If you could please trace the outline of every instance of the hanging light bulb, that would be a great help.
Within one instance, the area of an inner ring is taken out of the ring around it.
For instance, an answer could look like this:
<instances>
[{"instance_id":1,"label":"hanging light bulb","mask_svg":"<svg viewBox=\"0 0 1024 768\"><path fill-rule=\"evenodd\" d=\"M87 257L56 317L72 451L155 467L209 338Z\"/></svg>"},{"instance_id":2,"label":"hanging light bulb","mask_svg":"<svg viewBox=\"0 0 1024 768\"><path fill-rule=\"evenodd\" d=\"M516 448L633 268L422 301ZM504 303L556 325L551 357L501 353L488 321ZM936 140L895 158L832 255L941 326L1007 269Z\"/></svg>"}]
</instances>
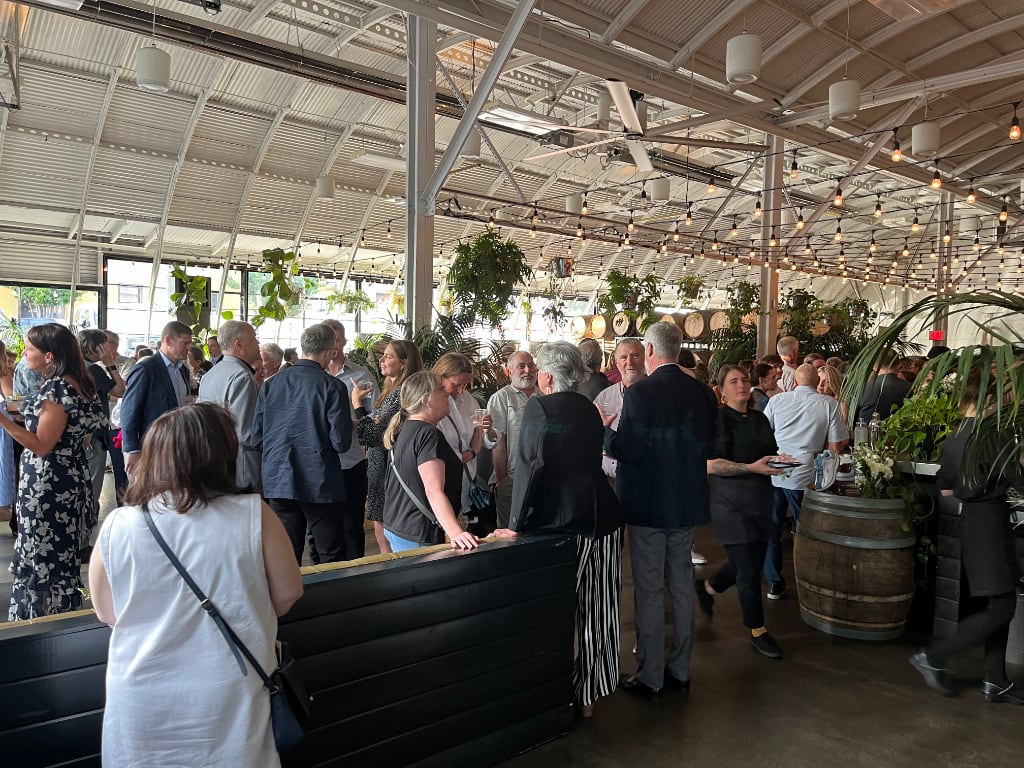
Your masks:
<instances>
[{"instance_id":1,"label":"hanging light bulb","mask_svg":"<svg viewBox=\"0 0 1024 768\"><path fill-rule=\"evenodd\" d=\"M761 197L759 193L756 201L753 216L757 218L761 217L762 213L762 206Z\"/></svg>"},{"instance_id":2,"label":"hanging light bulb","mask_svg":"<svg viewBox=\"0 0 1024 768\"><path fill-rule=\"evenodd\" d=\"M713 195L717 190L717 188L714 181L713 176L709 174L708 177L708 182L707 191L708 195Z\"/></svg>"},{"instance_id":3,"label":"hanging light bulb","mask_svg":"<svg viewBox=\"0 0 1024 768\"><path fill-rule=\"evenodd\" d=\"M627 224L627 231L631 233L635 231L635 225L634 221L633 210L630 211L630 216L629 220Z\"/></svg>"},{"instance_id":4,"label":"hanging light bulb","mask_svg":"<svg viewBox=\"0 0 1024 768\"><path fill-rule=\"evenodd\" d=\"M969 205L974 205L977 201L977 196L975 190L973 186L973 177L971 180L969 191L964 201Z\"/></svg>"},{"instance_id":5,"label":"hanging light bulb","mask_svg":"<svg viewBox=\"0 0 1024 768\"><path fill-rule=\"evenodd\" d=\"M872 230L871 238L869 246L869 252L874 254L877 250L877 244L875 238L875 234Z\"/></svg>"},{"instance_id":6,"label":"hanging light bulb","mask_svg":"<svg viewBox=\"0 0 1024 768\"><path fill-rule=\"evenodd\" d=\"M735 238L738 234L738 230L737 226L736 217L734 216L733 218L731 231L730 232L730 236Z\"/></svg>"},{"instance_id":7,"label":"hanging light bulb","mask_svg":"<svg viewBox=\"0 0 1024 768\"><path fill-rule=\"evenodd\" d=\"M812 255L813 251L811 247L810 238L808 237L805 245L804 254L808 256Z\"/></svg>"},{"instance_id":8,"label":"hanging light bulb","mask_svg":"<svg viewBox=\"0 0 1024 768\"><path fill-rule=\"evenodd\" d=\"M491 209L489 219L486 225L489 231L493 231L495 228L495 218L494 214L496 209Z\"/></svg>"},{"instance_id":9,"label":"hanging light bulb","mask_svg":"<svg viewBox=\"0 0 1024 768\"><path fill-rule=\"evenodd\" d=\"M1008 219L1008 214L1007 199L1004 195L1003 205L999 214L999 221L1005 223Z\"/></svg>"},{"instance_id":10,"label":"hanging light bulb","mask_svg":"<svg viewBox=\"0 0 1024 768\"><path fill-rule=\"evenodd\" d=\"M687 202L687 208L685 220L685 224L688 226L692 226L693 222L692 207L692 203Z\"/></svg>"},{"instance_id":11,"label":"hanging light bulb","mask_svg":"<svg viewBox=\"0 0 1024 768\"><path fill-rule=\"evenodd\" d=\"M668 252L668 247L667 240L664 240L661 245L661 253L664 254Z\"/></svg>"},{"instance_id":12,"label":"hanging light bulb","mask_svg":"<svg viewBox=\"0 0 1024 768\"><path fill-rule=\"evenodd\" d=\"M792 151L793 155L792 162L790 167L789 178L792 180L796 180L799 176L799 170L797 162L797 150L794 148Z\"/></svg>"},{"instance_id":13,"label":"hanging light bulb","mask_svg":"<svg viewBox=\"0 0 1024 768\"><path fill-rule=\"evenodd\" d=\"M539 219L539 214L536 201L535 200L531 219L533 224L535 225Z\"/></svg>"},{"instance_id":14,"label":"hanging light bulb","mask_svg":"<svg viewBox=\"0 0 1024 768\"><path fill-rule=\"evenodd\" d=\"M837 185L834 196L833 205L836 207L841 207L843 204L843 194L840 185Z\"/></svg>"},{"instance_id":15,"label":"hanging light bulb","mask_svg":"<svg viewBox=\"0 0 1024 768\"><path fill-rule=\"evenodd\" d=\"M1002 240L999 242L998 249L997 248L998 252L1001 256L1005 253L1005 246Z\"/></svg>"},{"instance_id":16,"label":"hanging light bulb","mask_svg":"<svg viewBox=\"0 0 1024 768\"><path fill-rule=\"evenodd\" d=\"M588 215L588 197L587 193L584 193L581 209L581 215Z\"/></svg>"},{"instance_id":17,"label":"hanging light bulb","mask_svg":"<svg viewBox=\"0 0 1024 768\"><path fill-rule=\"evenodd\" d=\"M931 188L936 190L940 189L942 185L942 181L940 172L938 166L936 166L932 179L931 184L930 183Z\"/></svg>"},{"instance_id":18,"label":"hanging light bulb","mask_svg":"<svg viewBox=\"0 0 1024 768\"><path fill-rule=\"evenodd\" d=\"M751 243L748 255L750 258L754 258L756 256L755 245L755 240L751 238Z\"/></svg>"},{"instance_id":19,"label":"hanging light bulb","mask_svg":"<svg viewBox=\"0 0 1024 768\"><path fill-rule=\"evenodd\" d=\"M624 245L628 247L629 246L631 242L628 232L623 236L623 241Z\"/></svg>"},{"instance_id":20,"label":"hanging light bulb","mask_svg":"<svg viewBox=\"0 0 1024 768\"><path fill-rule=\"evenodd\" d=\"M795 228L799 231L799 230L803 230L805 226L805 222L802 213L802 209L801 209L797 220L795 224Z\"/></svg>"},{"instance_id":21,"label":"hanging light bulb","mask_svg":"<svg viewBox=\"0 0 1024 768\"><path fill-rule=\"evenodd\" d=\"M876 219L881 217L883 213L883 210L881 202L881 197L879 192L876 199L876 204L873 215Z\"/></svg>"},{"instance_id":22,"label":"hanging light bulb","mask_svg":"<svg viewBox=\"0 0 1024 768\"><path fill-rule=\"evenodd\" d=\"M535 222L531 227L530 234L531 239L536 237L537 229Z\"/></svg>"},{"instance_id":23,"label":"hanging light bulb","mask_svg":"<svg viewBox=\"0 0 1024 768\"><path fill-rule=\"evenodd\" d=\"M646 190L646 179L642 183L641 195L640 196L641 200L647 200L648 196Z\"/></svg>"},{"instance_id":24,"label":"hanging light bulb","mask_svg":"<svg viewBox=\"0 0 1024 768\"><path fill-rule=\"evenodd\" d=\"M980 251L981 244L980 241L980 230L978 230L972 246L972 250L976 252Z\"/></svg>"},{"instance_id":25,"label":"hanging light bulb","mask_svg":"<svg viewBox=\"0 0 1024 768\"><path fill-rule=\"evenodd\" d=\"M893 132L893 147L891 155L891 161L895 163L901 162L903 158L897 133L898 129L894 127Z\"/></svg>"},{"instance_id":26,"label":"hanging light bulb","mask_svg":"<svg viewBox=\"0 0 1024 768\"><path fill-rule=\"evenodd\" d=\"M906 237L904 246L902 250L902 255L906 257L910 255L908 240Z\"/></svg>"},{"instance_id":27,"label":"hanging light bulb","mask_svg":"<svg viewBox=\"0 0 1024 768\"><path fill-rule=\"evenodd\" d=\"M1020 122L1017 111L1020 102L1018 101L1013 102L1014 112L1009 133L1009 138L1015 141L1020 140L1022 135Z\"/></svg>"},{"instance_id":28,"label":"hanging light bulb","mask_svg":"<svg viewBox=\"0 0 1024 768\"><path fill-rule=\"evenodd\" d=\"M583 232L582 222L581 219L578 219L578 223L576 233L576 237L578 238L582 236Z\"/></svg>"},{"instance_id":29,"label":"hanging light bulb","mask_svg":"<svg viewBox=\"0 0 1024 768\"><path fill-rule=\"evenodd\" d=\"M675 223L672 236L673 242L677 242L680 240L679 227L680 223L678 219Z\"/></svg>"},{"instance_id":30,"label":"hanging light bulb","mask_svg":"<svg viewBox=\"0 0 1024 768\"><path fill-rule=\"evenodd\" d=\"M713 251L717 251L720 245L717 236L717 231L715 231L714 236L713 242L711 247Z\"/></svg>"},{"instance_id":31,"label":"hanging light bulb","mask_svg":"<svg viewBox=\"0 0 1024 768\"><path fill-rule=\"evenodd\" d=\"M951 232L949 228L944 231L943 238L943 242L947 244L951 242L952 238Z\"/></svg>"},{"instance_id":32,"label":"hanging light bulb","mask_svg":"<svg viewBox=\"0 0 1024 768\"><path fill-rule=\"evenodd\" d=\"M841 242L843 238L841 226L841 216L838 221L836 230L834 236L834 242Z\"/></svg>"},{"instance_id":33,"label":"hanging light bulb","mask_svg":"<svg viewBox=\"0 0 1024 768\"><path fill-rule=\"evenodd\" d=\"M776 229L774 224L771 229L769 244L770 247L776 247L778 243L776 235Z\"/></svg>"},{"instance_id":34,"label":"hanging light bulb","mask_svg":"<svg viewBox=\"0 0 1024 768\"><path fill-rule=\"evenodd\" d=\"M920 228L920 225L918 213L918 209L915 207L915 215L912 222L911 229L912 232L918 232Z\"/></svg>"}]
</instances>

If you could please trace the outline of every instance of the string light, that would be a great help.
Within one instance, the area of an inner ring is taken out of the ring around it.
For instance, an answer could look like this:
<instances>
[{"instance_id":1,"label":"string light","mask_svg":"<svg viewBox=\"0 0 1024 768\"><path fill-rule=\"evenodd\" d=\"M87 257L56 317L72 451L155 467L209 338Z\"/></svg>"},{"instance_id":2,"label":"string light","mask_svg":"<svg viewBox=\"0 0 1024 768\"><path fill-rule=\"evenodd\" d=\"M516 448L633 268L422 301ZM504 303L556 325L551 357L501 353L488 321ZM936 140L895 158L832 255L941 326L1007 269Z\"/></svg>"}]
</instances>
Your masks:
<instances>
[{"instance_id":1,"label":"string light","mask_svg":"<svg viewBox=\"0 0 1024 768\"><path fill-rule=\"evenodd\" d=\"M873 214L876 219L881 218L883 211L881 201L881 197L880 192L877 196L875 209Z\"/></svg>"},{"instance_id":2,"label":"string light","mask_svg":"<svg viewBox=\"0 0 1024 768\"><path fill-rule=\"evenodd\" d=\"M629 220L627 224L627 232L631 233L635 231L635 226L634 219L633 210L630 210L630 216Z\"/></svg>"},{"instance_id":3,"label":"string light","mask_svg":"<svg viewBox=\"0 0 1024 768\"><path fill-rule=\"evenodd\" d=\"M734 216L733 218L731 231L730 232L730 237L737 237L738 231L736 217Z\"/></svg>"},{"instance_id":4,"label":"string light","mask_svg":"<svg viewBox=\"0 0 1024 768\"><path fill-rule=\"evenodd\" d=\"M708 182L707 191L708 195L714 195L717 190L717 188L714 181L713 176L709 174L708 177Z\"/></svg>"},{"instance_id":5,"label":"string light","mask_svg":"<svg viewBox=\"0 0 1024 768\"><path fill-rule=\"evenodd\" d=\"M798 179L799 174L799 170L797 162L797 150L794 148L792 151L793 156L792 161L790 168L789 177L792 181Z\"/></svg>"},{"instance_id":6,"label":"string light","mask_svg":"<svg viewBox=\"0 0 1024 768\"><path fill-rule=\"evenodd\" d=\"M576 238L580 238L583 234L582 220L579 217L576 232Z\"/></svg>"},{"instance_id":7,"label":"string light","mask_svg":"<svg viewBox=\"0 0 1024 768\"><path fill-rule=\"evenodd\" d=\"M589 210L588 205L588 196L585 191L583 198L581 209L581 215L587 215Z\"/></svg>"},{"instance_id":8,"label":"string light","mask_svg":"<svg viewBox=\"0 0 1024 768\"><path fill-rule=\"evenodd\" d=\"M760 218L762 214L762 206L761 197L759 193L755 205L753 216L756 218Z\"/></svg>"},{"instance_id":9,"label":"string light","mask_svg":"<svg viewBox=\"0 0 1024 768\"><path fill-rule=\"evenodd\" d=\"M776 236L776 230L775 225L772 225L770 237L769 242L769 247L776 247L778 243Z\"/></svg>"},{"instance_id":10,"label":"string light","mask_svg":"<svg viewBox=\"0 0 1024 768\"><path fill-rule=\"evenodd\" d=\"M692 226L693 222L692 209L692 203L687 202L687 208L685 220L685 224L688 226Z\"/></svg>"},{"instance_id":11,"label":"string light","mask_svg":"<svg viewBox=\"0 0 1024 768\"><path fill-rule=\"evenodd\" d=\"M1014 113L1011 122L1011 126L1009 132L1009 138L1014 141L1020 140L1022 135L1020 121L1017 112L1020 102L1020 101L1013 102Z\"/></svg>"},{"instance_id":12,"label":"string light","mask_svg":"<svg viewBox=\"0 0 1024 768\"><path fill-rule=\"evenodd\" d=\"M872 231L871 236L869 247L869 252L873 254L877 251L877 244L875 238L875 233L876 232Z\"/></svg>"},{"instance_id":13,"label":"string light","mask_svg":"<svg viewBox=\"0 0 1024 768\"><path fill-rule=\"evenodd\" d=\"M912 222L911 229L912 232L918 232L920 228L920 225L918 213L918 209L915 207L915 214Z\"/></svg>"},{"instance_id":14,"label":"string light","mask_svg":"<svg viewBox=\"0 0 1024 768\"><path fill-rule=\"evenodd\" d=\"M838 221L834 236L834 242L841 242L843 238L841 226L841 216Z\"/></svg>"},{"instance_id":15,"label":"string light","mask_svg":"<svg viewBox=\"0 0 1024 768\"><path fill-rule=\"evenodd\" d=\"M837 185L835 192L833 201L833 205L837 208L843 206L843 194L840 185Z\"/></svg>"},{"instance_id":16,"label":"string light","mask_svg":"<svg viewBox=\"0 0 1024 768\"><path fill-rule=\"evenodd\" d=\"M391 225L391 221L389 220L388 222L386 234L387 239L392 239L393 236L392 231Z\"/></svg>"},{"instance_id":17,"label":"string light","mask_svg":"<svg viewBox=\"0 0 1024 768\"><path fill-rule=\"evenodd\" d=\"M947 244L951 242L952 238L951 232L949 228L944 231L943 238L943 242Z\"/></svg>"},{"instance_id":18,"label":"string light","mask_svg":"<svg viewBox=\"0 0 1024 768\"><path fill-rule=\"evenodd\" d=\"M489 219L486 226L489 231L493 231L495 228L495 209L491 209Z\"/></svg>"},{"instance_id":19,"label":"string light","mask_svg":"<svg viewBox=\"0 0 1024 768\"><path fill-rule=\"evenodd\" d=\"M903 158L898 137L898 128L893 128L893 149L891 155L891 161L895 163L901 162Z\"/></svg>"},{"instance_id":20,"label":"string light","mask_svg":"<svg viewBox=\"0 0 1024 768\"><path fill-rule=\"evenodd\" d=\"M902 251L902 255L905 257L910 255L908 240L909 239L905 238L905 243Z\"/></svg>"},{"instance_id":21,"label":"string light","mask_svg":"<svg viewBox=\"0 0 1024 768\"><path fill-rule=\"evenodd\" d=\"M936 190L940 189L942 185L942 181L940 172L938 166L936 166L930 186L931 188Z\"/></svg>"},{"instance_id":22,"label":"string light","mask_svg":"<svg viewBox=\"0 0 1024 768\"><path fill-rule=\"evenodd\" d=\"M711 247L713 251L717 251L720 245L717 236L717 231L715 231L714 236L713 242Z\"/></svg>"},{"instance_id":23,"label":"string light","mask_svg":"<svg viewBox=\"0 0 1024 768\"><path fill-rule=\"evenodd\" d=\"M975 190L973 186L973 177L970 183L970 187L967 195L964 201L969 205L974 205L977 201L977 196Z\"/></svg>"},{"instance_id":24,"label":"string light","mask_svg":"<svg viewBox=\"0 0 1024 768\"><path fill-rule=\"evenodd\" d=\"M679 227L680 223L679 220L676 220L674 227L672 236L673 242L677 242L680 240Z\"/></svg>"},{"instance_id":25,"label":"string light","mask_svg":"<svg viewBox=\"0 0 1024 768\"><path fill-rule=\"evenodd\" d=\"M1000 222L1005 223L1008 219L1008 214L1007 199L1004 195L1003 204L1001 210L998 217Z\"/></svg>"},{"instance_id":26,"label":"string light","mask_svg":"<svg viewBox=\"0 0 1024 768\"><path fill-rule=\"evenodd\" d=\"M980 228L976 233L972 247L972 250L976 252L980 251L981 244L980 241Z\"/></svg>"},{"instance_id":27,"label":"string light","mask_svg":"<svg viewBox=\"0 0 1024 768\"><path fill-rule=\"evenodd\" d=\"M531 220L535 226L539 219L539 214L536 200L534 203L532 215Z\"/></svg>"}]
</instances>

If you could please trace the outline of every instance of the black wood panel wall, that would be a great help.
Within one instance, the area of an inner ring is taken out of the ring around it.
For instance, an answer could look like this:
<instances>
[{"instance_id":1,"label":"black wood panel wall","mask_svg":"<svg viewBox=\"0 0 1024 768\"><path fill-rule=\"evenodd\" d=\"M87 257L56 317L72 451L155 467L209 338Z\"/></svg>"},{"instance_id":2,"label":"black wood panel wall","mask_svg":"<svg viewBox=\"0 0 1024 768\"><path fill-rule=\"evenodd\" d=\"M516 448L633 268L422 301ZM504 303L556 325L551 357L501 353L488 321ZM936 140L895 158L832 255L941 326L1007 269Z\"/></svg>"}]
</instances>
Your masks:
<instances>
[{"instance_id":1,"label":"black wood panel wall","mask_svg":"<svg viewBox=\"0 0 1024 768\"><path fill-rule=\"evenodd\" d=\"M280 623L279 638L288 642L316 700L307 742L282 759L286 768L313 766L407 766L490 765L564 733L569 726L575 597L575 543L571 538L556 536L484 544L479 551L461 554L448 550L306 574L304 597ZM103 688L109 629L90 616L78 616L24 626L0 628L0 764L14 768L42 766L98 766L104 693Z\"/></svg>"}]
</instances>

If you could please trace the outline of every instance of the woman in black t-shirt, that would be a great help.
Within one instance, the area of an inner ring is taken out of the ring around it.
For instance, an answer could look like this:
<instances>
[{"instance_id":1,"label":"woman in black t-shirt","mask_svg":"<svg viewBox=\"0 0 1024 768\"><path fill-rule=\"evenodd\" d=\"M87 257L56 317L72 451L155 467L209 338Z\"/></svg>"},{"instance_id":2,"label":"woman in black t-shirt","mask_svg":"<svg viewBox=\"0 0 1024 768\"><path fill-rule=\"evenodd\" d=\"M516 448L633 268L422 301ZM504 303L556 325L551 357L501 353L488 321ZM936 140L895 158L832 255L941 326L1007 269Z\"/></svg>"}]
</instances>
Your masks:
<instances>
[{"instance_id":1,"label":"woman in black t-shirt","mask_svg":"<svg viewBox=\"0 0 1024 768\"><path fill-rule=\"evenodd\" d=\"M772 428L764 414L749 407L751 388L747 373L737 365L726 365L719 370L717 380L724 402L720 412L717 442L707 463L709 477L712 525L717 539L726 549L730 560L708 580L696 580L698 603L702 611L710 617L713 613L714 597L733 585L737 587L744 623L751 631L751 644L757 651L770 658L781 658L781 652L774 638L766 631L761 593L761 574L772 526L772 486L768 476L781 474L784 470L772 468L768 462L776 458L777 446Z\"/></svg>"},{"instance_id":2,"label":"woman in black t-shirt","mask_svg":"<svg viewBox=\"0 0 1024 768\"><path fill-rule=\"evenodd\" d=\"M435 425L449 413L448 396L438 375L422 370L406 379L401 388L401 409L391 420L384 435L384 447L389 450L389 468L385 485L383 519L385 536L395 552L443 543L447 534L454 548L471 549L479 545L478 538L459 527L455 510L460 509L462 488L462 463Z\"/></svg>"}]
</instances>

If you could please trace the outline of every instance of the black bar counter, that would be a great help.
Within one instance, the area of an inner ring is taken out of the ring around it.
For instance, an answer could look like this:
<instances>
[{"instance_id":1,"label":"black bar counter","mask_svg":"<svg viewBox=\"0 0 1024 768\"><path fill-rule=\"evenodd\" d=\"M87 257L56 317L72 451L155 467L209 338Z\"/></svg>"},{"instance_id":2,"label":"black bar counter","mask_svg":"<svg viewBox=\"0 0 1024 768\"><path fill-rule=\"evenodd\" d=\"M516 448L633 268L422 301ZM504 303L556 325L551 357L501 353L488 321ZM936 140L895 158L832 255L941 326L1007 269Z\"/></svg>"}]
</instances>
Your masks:
<instances>
[{"instance_id":1,"label":"black bar counter","mask_svg":"<svg viewBox=\"0 0 1024 768\"><path fill-rule=\"evenodd\" d=\"M478 551L459 553L446 546L303 569L305 595L279 623L279 639L288 642L316 703L306 742L282 758L285 767L492 765L567 732L571 719L576 560L574 539L564 535L484 542ZM14 768L53 766L99 766L106 658L110 631L89 610L35 621L0 625L0 764Z\"/></svg>"}]
</instances>

